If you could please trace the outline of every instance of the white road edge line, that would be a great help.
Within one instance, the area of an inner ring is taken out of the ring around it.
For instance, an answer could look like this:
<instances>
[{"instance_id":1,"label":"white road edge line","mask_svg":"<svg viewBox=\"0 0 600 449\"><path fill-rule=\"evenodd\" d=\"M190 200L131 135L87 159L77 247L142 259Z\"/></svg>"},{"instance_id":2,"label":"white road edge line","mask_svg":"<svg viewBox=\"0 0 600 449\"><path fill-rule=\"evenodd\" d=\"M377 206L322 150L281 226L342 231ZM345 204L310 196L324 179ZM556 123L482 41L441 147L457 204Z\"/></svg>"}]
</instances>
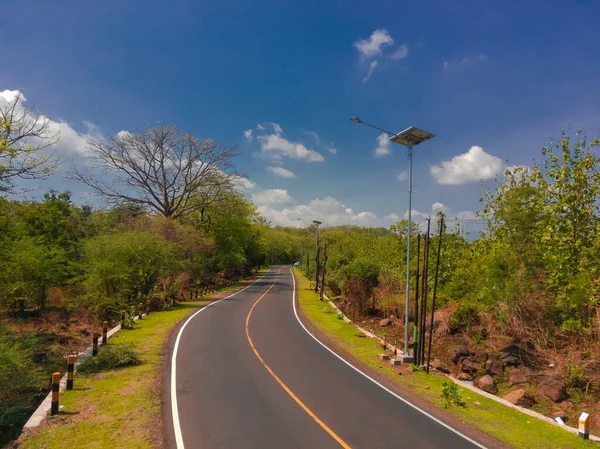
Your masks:
<instances>
[{"instance_id":1,"label":"white road edge line","mask_svg":"<svg viewBox=\"0 0 600 449\"><path fill-rule=\"evenodd\" d=\"M359 369L339 355L323 343L312 333L307 329L298 316L296 304L296 286L295 277L292 268L289 269L293 280L293 293L292 297L294 313L298 322L307 334L309 335L324 348L344 363L363 376L384 390L398 399L442 426L463 438L481 449L487 449L486 447L475 441L447 424L441 421L424 410L418 407L389 389Z\"/></svg>"},{"instance_id":2,"label":"white road edge line","mask_svg":"<svg viewBox=\"0 0 600 449\"><path fill-rule=\"evenodd\" d=\"M171 362L171 386L170 390L173 425L177 449L184 449L184 446L182 434L179 418L176 390L176 361L179 343L184 330L191 320L197 315L210 307L215 305L222 301L233 297L249 288L264 278L271 270L269 269L263 276L244 288L232 294L217 301L213 302L202 308L190 316L179 330L174 346Z\"/></svg>"}]
</instances>

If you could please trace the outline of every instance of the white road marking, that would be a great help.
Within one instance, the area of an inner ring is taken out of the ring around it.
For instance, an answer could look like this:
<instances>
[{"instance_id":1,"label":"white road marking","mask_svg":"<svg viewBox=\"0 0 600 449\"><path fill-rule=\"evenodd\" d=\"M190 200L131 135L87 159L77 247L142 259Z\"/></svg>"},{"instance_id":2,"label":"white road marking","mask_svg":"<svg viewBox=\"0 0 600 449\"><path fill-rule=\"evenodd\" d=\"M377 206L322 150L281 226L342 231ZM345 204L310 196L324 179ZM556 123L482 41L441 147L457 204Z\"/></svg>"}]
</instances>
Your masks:
<instances>
[{"instance_id":1,"label":"white road marking","mask_svg":"<svg viewBox=\"0 0 600 449\"><path fill-rule=\"evenodd\" d=\"M437 423L468 441L481 449L487 449L486 447L475 441L447 424L441 421L424 410L413 404L392 391L362 371L339 355L323 343L312 333L307 329L298 316L296 305L296 285L294 273L290 267L290 271L293 281L293 293L292 297L294 313L298 322L307 334L311 336L316 342L348 366L378 386L401 401L418 411Z\"/></svg>"},{"instance_id":2,"label":"white road marking","mask_svg":"<svg viewBox=\"0 0 600 449\"><path fill-rule=\"evenodd\" d=\"M177 449L184 449L184 446L182 434L179 418L176 389L176 361L179 343L184 330L190 321L197 315L212 306L217 304L222 301L237 295L249 288L264 278L270 271L270 268L262 277L246 287L232 294L217 301L211 303L196 312L187 319L179 331L175 343L171 363L171 387L170 391L173 425Z\"/></svg>"}]
</instances>

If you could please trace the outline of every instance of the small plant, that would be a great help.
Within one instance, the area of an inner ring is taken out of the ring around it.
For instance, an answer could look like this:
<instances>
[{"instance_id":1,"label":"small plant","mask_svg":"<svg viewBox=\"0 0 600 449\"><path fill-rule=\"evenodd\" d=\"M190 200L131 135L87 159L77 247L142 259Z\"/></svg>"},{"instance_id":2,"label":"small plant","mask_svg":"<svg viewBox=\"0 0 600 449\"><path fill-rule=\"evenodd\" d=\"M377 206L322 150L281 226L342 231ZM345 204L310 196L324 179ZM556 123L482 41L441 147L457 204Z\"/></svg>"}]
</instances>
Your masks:
<instances>
[{"instance_id":1,"label":"small plant","mask_svg":"<svg viewBox=\"0 0 600 449\"><path fill-rule=\"evenodd\" d=\"M481 344L485 342L486 341L486 337L480 333L472 337L471 342L474 344Z\"/></svg>"},{"instance_id":2,"label":"small plant","mask_svg":"<svg viewBox=\"0 0 600 449\"><path fill-rule=\"evenodd\" d=\"M466 405L461 396L460 390L458 388L457 384L450 381L445 381L442 383L441 400L444 408L447 408L453 406L465 407Z\"/></svg>"},{"instance_id":3,"label":"small plant","mask_svg":"<svg viewBox=\"0 0 600 449\"><path fill-rule=\"evenodd\" d=\"M85 373L95 373L117 369L129 366L139 365L141 362L138 355L130 345L120 345L118 346L108 346L101 349L96 357L91 357L78 367L78 372Z\"/></svg>"},{"instance_id":4,"label":"small plant","mask_svg":"<svg viewBox=\"0 0 600 449\"><path fill-rule=\"evenodd\" d=\"M337 315L337 319L339 320L343 320L344 316L342 313L338 313Z\"/></svg>"}]
</instances>

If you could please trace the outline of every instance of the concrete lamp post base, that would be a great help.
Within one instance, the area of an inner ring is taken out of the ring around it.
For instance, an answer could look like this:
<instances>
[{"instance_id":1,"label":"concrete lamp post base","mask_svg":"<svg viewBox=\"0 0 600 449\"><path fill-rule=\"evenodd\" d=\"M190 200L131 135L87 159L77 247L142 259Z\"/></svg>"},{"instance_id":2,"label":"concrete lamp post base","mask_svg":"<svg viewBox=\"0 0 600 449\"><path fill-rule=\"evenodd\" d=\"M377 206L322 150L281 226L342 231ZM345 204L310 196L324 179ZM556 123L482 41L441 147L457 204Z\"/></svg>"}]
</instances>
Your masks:
<instances>
[{"instance_id":1,"label":"concrete lamp post base","mask_svg":"<svg viewBox=\"0 0 600 449\"><path fill-rule=\"evenodd\" d=\"M404 354L399 356L403 364L410 363L414 363L414 356L409 354Z\"/></svg>"}]
</instances>

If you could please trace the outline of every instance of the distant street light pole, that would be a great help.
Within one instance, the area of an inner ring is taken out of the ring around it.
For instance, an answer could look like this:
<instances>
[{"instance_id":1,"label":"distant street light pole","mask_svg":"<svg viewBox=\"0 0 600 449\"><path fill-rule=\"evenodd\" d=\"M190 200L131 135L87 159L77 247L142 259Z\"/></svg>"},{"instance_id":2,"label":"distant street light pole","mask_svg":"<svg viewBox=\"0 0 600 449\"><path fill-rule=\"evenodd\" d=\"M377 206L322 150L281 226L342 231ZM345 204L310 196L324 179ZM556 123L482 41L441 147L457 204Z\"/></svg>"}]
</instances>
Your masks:
<instances>
[{"instance_id":1,"label":"distant street light pole","mask_svg":"<svg viewBox=\"0 0 600 449\"><path fill-rule=\"evenodd\" d=\"M315 269L315 287L314 292L318 292L319 267L319 226L323 223L314 219L312 222L315 226L316 230L315 235L316 233L316 251L315 256L316 260ZM296 219L299 221L304 221L299 218Z\"/></svg>"},{"instance_id":2,"label":"distant street light pole","mask_svg":"<svg viewBox=\"0 0 600 449\"><path fill-rule=\"evenodd\" d=\"M368 126L381 131L391 136L388 140L408 147L409 176L409 192L407 249L406 266L405 312L404 335L404 353L402 357L403 362L412 362L415 358L410 356L408 349L408 341L409 309L410 287L410 268L411 246L412 222L412 167L413 147L425 141L435 137L435 135L411 126L400 133L393 133L363 121L357 117L351 117L351 121Z\"/></svg>"},{"instance_id":3,"label":"distant street light pole","mask_svg":"<svg viewBox=\"0 0 600 449\"><path fill-rule=\"evenodd\" d=\"M319 267L319 227L322 223L322 222L315 220L313 220L313 224L315 224L316 230L316 257L315 278L315 287L314 292L318 292Z\"/></svg>"}]
</instances>

